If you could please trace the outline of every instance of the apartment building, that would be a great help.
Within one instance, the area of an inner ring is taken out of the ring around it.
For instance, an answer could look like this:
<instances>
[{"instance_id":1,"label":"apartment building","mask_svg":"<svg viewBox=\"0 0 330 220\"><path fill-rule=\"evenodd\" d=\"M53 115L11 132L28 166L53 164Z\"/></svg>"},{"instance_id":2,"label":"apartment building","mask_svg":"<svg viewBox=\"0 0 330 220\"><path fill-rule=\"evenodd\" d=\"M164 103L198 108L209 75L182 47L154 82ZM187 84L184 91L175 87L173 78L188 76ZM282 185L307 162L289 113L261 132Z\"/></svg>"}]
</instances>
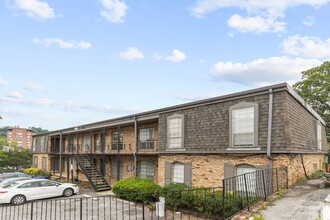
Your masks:
<instances>
[{"instance_id":1,"label":"apartment building","mask_svg":"<svg viewBox=\"0 0 330 220\"><path fill-rule=\"evenodd\" d=\"M265 87L212 98L131 115L63 129L33 136L33 166L42 168L62 177L83 179L90 181L96 190L105 190L119 179L134 176L151 179L158 184L162 185L172 182L183 183L193 186L203 186L208 187L221 186L221 179L260 169L284 166L288 167L289 185L293 184L298 178L304 175L304 170L309 174L321 169L327 149L325 126L324 121L287 83L283 83Z\"/></svg>"},{"instance_id":2,"label":"apartment building","mask_svg":"<svg viewBox=\"0 0 330 220\"><path fill-rule=\"evenodd\" d=\"M17 146L23 148L27 149L32 147L32 136L34 135L34 131L30 129L24 128L20 128L19 126L15 126L7 129L7 140L9 144L13 143L13 142L17 143Z\"/></svg>"}]
</instances>

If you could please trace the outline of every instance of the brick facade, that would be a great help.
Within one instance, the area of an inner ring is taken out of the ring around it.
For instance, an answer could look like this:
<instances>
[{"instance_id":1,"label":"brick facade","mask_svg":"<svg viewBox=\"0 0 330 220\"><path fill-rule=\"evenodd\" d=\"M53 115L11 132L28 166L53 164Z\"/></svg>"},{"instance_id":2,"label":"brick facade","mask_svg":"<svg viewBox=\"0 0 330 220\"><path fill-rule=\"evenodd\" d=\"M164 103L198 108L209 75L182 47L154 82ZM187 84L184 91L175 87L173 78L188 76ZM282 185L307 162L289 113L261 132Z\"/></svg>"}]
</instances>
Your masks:
<instances>
[{"instance_id":1,"label":"brick facade","mask_svg":"<svg viewBox=\"0 0 330 220\"><path fill-rule=\"evenodd\" d=\"M224 179L224 164L226 163L231 164L236 166L245 164L254 166L255 167L268 165L269 161L266 155L262 154L250 155L243 154L239 155L235 154L229 155L224 154L216 155L201 155L199 156L195 155L188 154L184 155L161 155L158 159L158 178L157 183L162 186L164 185L165 175L165 161L172 163L179 162L183 163L190 162L192 163L192 186L197 187L201 186L208 187L222 187L222 179ZM304 155L296 154L294 155L280 154L273 155L273 167L287 166L288 170L289 187L300 178L304 177L304 172L301 160L301 155L303 158L303 162L308 176L312 174L312 173L322 169L324 159L324 155Z\"/></svg>"}]
</instances>

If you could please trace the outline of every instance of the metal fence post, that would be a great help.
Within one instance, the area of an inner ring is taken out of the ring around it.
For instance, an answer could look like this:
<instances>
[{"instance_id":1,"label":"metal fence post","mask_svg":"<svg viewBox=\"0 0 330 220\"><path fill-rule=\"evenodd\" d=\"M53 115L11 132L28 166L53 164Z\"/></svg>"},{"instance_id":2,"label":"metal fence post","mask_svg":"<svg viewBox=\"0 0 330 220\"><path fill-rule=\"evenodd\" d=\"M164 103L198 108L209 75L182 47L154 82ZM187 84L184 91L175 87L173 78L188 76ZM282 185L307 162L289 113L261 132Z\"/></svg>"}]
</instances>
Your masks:
<instances>
[{"instance_id":1,"label":"metal fence post","mask_svg":"<svg viewBox=\"0 0 330 220\"><path fill-rule=\"evenodd\" d=\"M223 189L222 194L222 204L223 214L223 218L224 220L226 216L225 211L225 189L226 191L225 186L225 179L222 180L223 184L222 182Z\"/></svg>"},{"instance_id":2,"label":"metal fence post","mask_svg":"<svg viewBox=\"0 0 330 220\"><path fill-rule=\"evenodd\" d=\"M80 220L82 220L82 198L80 198Z\"/></svg>"},{"instance_id":3,"label":"metal fence post","mask_svg":"<svg viewBox=\"0 0 330 220\"><path fill-rule=\"evenodd\" d=\"M278 174L278 168L275 169L276 177L277 191L279 191L279 187Z\"/></svg>"},{"instance_id":4,"label":"metal fence post","mask_svg":"<svg viewBox=\"0 0 330 220\"><path fill-rule=\"evenodd\" d=\"M250 211L250 206L248 192L247 183L246 178L246 174L243 174L245 187L246 195L247 203L248 211Z\"/></svg>"},{"instance_id":5,"label":"metal fence post","mask_svg":"<svg viewBox=\"0 0 330 220\"><path fill-rule=\"evenodd\" d=\"M33 220L33 202L31 202L31 208L30 219Z\"/></svg>"},{"instance_id":6,"label":"metal fence post","mask_svg":"<svg viewBox=\"0 0 330 220\"><path fill-rule=\"evenodd\" d=\"M290 188L289 187L289 182L288 171L288 167L285 167L286 175L286 189Z\"/></svg>"},{"instance_id":7,"label":"metal fence post","mask_svg":"<svg viewBox=\"0 0 330 220\"><path fill-rule=\"evenodd\" d=\"M264 195L264 199L266 202L267 196L266 186L264 174L264 170L261 170L262 174L263 183Z\"/></svg>"},{"instance_id":8,"label":"metal fence post","mask_svg":"<svg viewBox=\"0 0 330 220\"><path fill-rule=\"evenodd\" d=\"M144 196L142 192L142 219L145 220L145 214L144 211L145 213L144 200Z\"/></svg>"}]
</instances>

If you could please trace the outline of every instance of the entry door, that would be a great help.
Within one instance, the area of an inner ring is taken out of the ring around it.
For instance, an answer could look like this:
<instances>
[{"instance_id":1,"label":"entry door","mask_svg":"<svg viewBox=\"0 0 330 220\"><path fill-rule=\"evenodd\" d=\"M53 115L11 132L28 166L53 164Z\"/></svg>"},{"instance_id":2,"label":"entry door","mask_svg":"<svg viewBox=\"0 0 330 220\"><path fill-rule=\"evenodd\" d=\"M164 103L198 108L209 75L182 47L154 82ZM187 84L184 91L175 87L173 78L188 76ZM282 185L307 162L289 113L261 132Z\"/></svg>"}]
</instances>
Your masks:
<instances>
[{"instance_id":1,"label":"entry door","mask_svg":"<svg viewBox=\"0 0 330 220\"><path fill-rule=\"evenodd\" d=\"M112 177L116 179L117 181L121 179L122 177L122 161L120 160L115 160L111 162L111 165Z\"/></svg>"}]
</instances>

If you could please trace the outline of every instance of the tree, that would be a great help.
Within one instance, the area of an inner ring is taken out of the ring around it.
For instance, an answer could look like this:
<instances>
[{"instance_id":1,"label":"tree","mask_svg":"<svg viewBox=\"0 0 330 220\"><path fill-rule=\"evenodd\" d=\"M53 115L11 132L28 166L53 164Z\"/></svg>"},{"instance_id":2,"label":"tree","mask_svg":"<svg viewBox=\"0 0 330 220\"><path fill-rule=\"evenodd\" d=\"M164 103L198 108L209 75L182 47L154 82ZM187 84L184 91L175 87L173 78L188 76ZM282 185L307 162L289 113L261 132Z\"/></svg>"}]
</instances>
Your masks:
<instances>
[{"instance_id":1,"label":"tree","mask_svg":"<svg viewBox=\"0 0 330 220\"><path fill-rule=\"evenodd\" d=\"M296 91L326 122L326 128L327 142L330 143L330 62L326 61L322 65L302 72L302 81L296 83L292 86Z\"/></svg>"},{"instance_id":2,"label":"tree","mask_svg":"<svg viewBox=\"0 0 330 220\"><path fill-rule=\"evenodd\" d=\"M20 150L17 148L15 148L14 151L0 151L0 172L10 172L23 170L26 168L31 167L32 162L32 158L31 154L30 149Z\"/></svg>"},{"instance_id":3,"label":"tree","mask_svg":"<svg viewBox=\"0 0 330 220\"><path fill-rule=\"evenodd\" d=\"M44 129L43 129L40 127L29 127L29 129L33 130L36 134L40 134L48 132L48 130Z\"/></svg>"}]
</instances>

